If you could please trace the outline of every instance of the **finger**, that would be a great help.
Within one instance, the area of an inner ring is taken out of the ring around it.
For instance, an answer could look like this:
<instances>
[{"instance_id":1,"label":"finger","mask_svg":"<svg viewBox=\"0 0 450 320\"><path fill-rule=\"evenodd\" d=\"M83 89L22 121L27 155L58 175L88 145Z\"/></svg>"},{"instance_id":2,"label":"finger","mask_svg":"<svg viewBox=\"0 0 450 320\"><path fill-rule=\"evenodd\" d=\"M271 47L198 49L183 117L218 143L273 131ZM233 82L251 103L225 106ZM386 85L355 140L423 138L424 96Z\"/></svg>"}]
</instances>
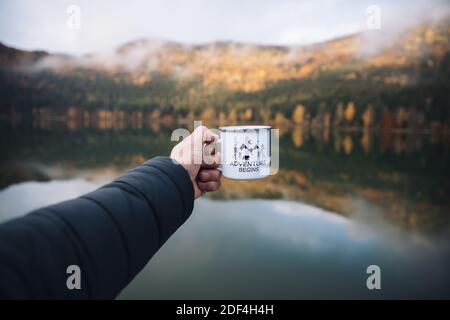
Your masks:
<instances>
[{"instance_id":1,"label":"finger","mask_svg":"<svg viewBox=\"0 0 450 320\"><path fill-rule=\"evenodd\" d=\"M199 181L203 182L214 181L219 181L221 177L221 173L219 170L215 169L203 169L199 171L198 177Z\"/></svg>"},{"instance_id":2,"label":"finger","mask_svg":"<svg viewBox=\"0 0 450 320\"><path fill-rule=\"evenodd\" d=\"M194 132L195 133L199 132L201 133L202 141L203 142L209 143L215 141L216 141L219 139L219 135L215 133L211 130L207 128L208 127L202 125L202 126L197 127Z\"/></svg>"},{"instance_id":3,"label":"finger","mask_svg":"<svg viewBox=\"0 0 450 320\"><path fill-rule=\"evenodd\" d=\"M203 133L203 141L207 143L210 143L219 140L219 135L215 133L211 130L205 127L205 131Z\"/></svg>"},{"instance_id":4,"label":"finger","mask_svg":"<svg viewBox=\"0 0 450 320\"><path fill-rule=\"evenodd\" d=\"M200 190L204 192L210 192L218 190L220 187L221 182L219 181L215 181L201 182L201 181L197 183L197 184Z\"/></svg>"},{"instance_id":5,"label":"finger","mask_svg":"<svg viewBox=\"0 0 450 320\"><path fill-rule=\"evenodd\" d=\"M217 134L214 133L210 130L209 130L205 132L204 138L204 142L207 143L211 143L218 140L219 139Z\"/></svg>"},{"instance_id":6,"label":"finger","mask_svg":"<svg viewBox=\"0 0 450 320\"><path fill-rule=\"evenodd\" d=\"M221 157L220 153L218 152L216 152L212 154L207 150L209 149L205 148L205 153L203 159L203 163L201 167L202 168L215 168L219 166L220 165Z\"/></svg>"}]
</instances>

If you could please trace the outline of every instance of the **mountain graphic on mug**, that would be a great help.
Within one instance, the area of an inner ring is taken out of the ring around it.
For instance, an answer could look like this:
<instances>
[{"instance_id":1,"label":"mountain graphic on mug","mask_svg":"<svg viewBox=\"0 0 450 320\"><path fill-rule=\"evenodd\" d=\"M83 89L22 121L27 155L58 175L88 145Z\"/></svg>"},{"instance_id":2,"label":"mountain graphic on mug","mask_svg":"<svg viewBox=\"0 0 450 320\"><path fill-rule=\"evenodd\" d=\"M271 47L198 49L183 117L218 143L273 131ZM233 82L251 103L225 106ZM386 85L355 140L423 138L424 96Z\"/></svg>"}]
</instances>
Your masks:
<instances>
[{"instance_id":1,"label":"mountain graphic on mug","mask_svg":"<svg viewBox=\"0 0 450 320\"><path fill-rule=\"evenodd\" d=\"M220 145L223 163L222 168L222 172L225 177L233 179L262 179L270 174L269 168L270 162L270 133L271 127L264 125L249 125L247 126L229 126L221 127L221 141Z\"/></svg>"},{"instance_id":2,"label":"mountain graphic on mug","mask_svg":"<svg viewBox=\"0 0 450 320\"><path fill-rule=\"evenodd\" d=\"M252 155L254 155L254 151L256 150L257 159L264 158L264 153L260 151L264 150L264 146L262 143L261 147L257 144L253 145L253 143L251 139L247 139L247 143L242 143L239 147L235 143L234 150L234 154L233 158L236 160L242 160L246 161L250 160Z\"/></svg>"}]
</instances>

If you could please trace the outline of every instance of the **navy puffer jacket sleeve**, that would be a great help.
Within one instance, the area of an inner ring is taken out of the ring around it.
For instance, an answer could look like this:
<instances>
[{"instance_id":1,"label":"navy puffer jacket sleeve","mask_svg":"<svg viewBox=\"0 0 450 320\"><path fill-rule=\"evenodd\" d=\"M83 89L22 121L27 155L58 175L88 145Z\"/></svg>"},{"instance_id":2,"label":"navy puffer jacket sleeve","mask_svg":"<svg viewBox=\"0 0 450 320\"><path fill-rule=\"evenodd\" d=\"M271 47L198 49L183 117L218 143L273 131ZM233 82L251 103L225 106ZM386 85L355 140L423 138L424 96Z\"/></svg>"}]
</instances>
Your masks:
<instances>
[{"instance_id":1,"label":"navy puffer jacket sleeve","mask_svg":"<svg viewBox=\"0 0 450 320\"><path fill-rule=\"evenodd\" d=\"M156 157L95 191L78 198L40 209L0 225L0 298L39 299L108 299L115 298L143 267L168 238L185 222L193 210L194 194L192 183L185 169L166 157ZM80 269L81 289L68 289L66 282L71 273L67 273L67 267L75 264Z\"/></svg>"}]
</instances>

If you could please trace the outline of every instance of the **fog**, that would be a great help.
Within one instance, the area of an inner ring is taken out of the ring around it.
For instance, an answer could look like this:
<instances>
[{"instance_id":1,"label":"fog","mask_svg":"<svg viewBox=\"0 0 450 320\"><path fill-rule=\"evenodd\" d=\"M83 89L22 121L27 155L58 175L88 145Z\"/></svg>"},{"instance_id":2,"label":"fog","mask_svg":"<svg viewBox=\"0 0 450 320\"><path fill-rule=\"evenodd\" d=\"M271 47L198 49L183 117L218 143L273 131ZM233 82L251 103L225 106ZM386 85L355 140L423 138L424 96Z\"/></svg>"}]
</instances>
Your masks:
<instances>
[{"instance_id":1,"label":"fog","mask_svg":"<svg viewBox=\"0 0 450 320\"><path fill-rule=\"evenodd\" d=\"M125 5L120 1L94 1L80 0L73 3L81 9L81 24L79 30L71 30L66 27L67 17L66 8L73 2L48 0L36 2L29 0L0 1L0 41L12 46L29 50L41 49L55 53L59 52L80 55L96 52L109 52L126 42L142 38L169 40L189 44L198 44L219 41L234 41L255 44L300 45L311 44L362 31L366 28L367 7L374 4L378 5L382 12L382 35L391 34L426 19L434 19L449 11L446 0L378 1L323 0L317 1L312 0L294 1L289 0L241 1L177 0L159 1L130 0Z\"/></svg>"}]
</instances>

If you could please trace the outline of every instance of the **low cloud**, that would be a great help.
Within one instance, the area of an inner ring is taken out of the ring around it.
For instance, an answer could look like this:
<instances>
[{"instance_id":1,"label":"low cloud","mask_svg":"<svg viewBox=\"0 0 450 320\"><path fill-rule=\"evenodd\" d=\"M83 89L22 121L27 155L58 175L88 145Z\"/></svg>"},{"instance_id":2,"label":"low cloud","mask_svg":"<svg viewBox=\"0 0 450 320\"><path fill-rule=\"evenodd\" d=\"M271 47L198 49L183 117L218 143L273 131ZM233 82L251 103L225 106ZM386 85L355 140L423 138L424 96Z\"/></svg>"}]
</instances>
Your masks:
<instances>
[{"instance_id":1,"label":"low cloud","mask_svg":"<svg viewBox=\"0 0 450 320\"><path fill-rule=\"evenodd\" d=\"M392 9L388 7L380 6L381 12L381 24L380 29L369 30L367 27L363 29L361 41L360 54L364 57L376 55L381 51L393 46L402 34L407 31L424 24L431 25L438 23L450 17L450 4L446 1L412 1L410 5L399 7Z\"/></svg>"}]
</instances>

